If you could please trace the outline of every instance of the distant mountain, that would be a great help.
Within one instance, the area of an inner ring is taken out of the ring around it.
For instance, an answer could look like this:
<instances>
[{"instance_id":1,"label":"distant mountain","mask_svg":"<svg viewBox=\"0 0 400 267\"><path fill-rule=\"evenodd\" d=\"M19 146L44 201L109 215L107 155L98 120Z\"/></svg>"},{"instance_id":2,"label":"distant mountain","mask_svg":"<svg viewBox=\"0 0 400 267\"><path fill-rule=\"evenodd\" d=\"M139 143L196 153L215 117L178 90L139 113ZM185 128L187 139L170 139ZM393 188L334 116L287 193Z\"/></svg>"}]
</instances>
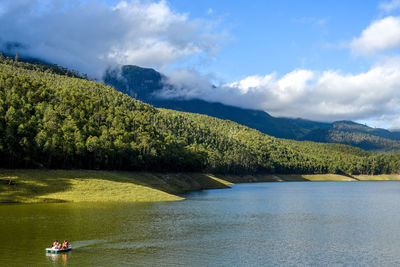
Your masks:
<instances>
[{"instance_id":1,"label":"distant mountain","mask_svg":"<svg viewBox=\"0 0 400 267\"><path fill-rule=\"evenodd\" d=\"M114 87L118 90L140 100L144 100L149 103L154 97L154 93L162 89L163 87L163 81L166 77L153 69L147 68L142 68L137 66L128 65L121 67L121 70L111 69L107 70L103 78L105 83Z\"/></svg>"},{"instance_id":2,"label":"distant mountain","mask_svg":"<svg viewBox=\"0 0 400 267\"><path fill-rule=\"evenodd\" d=\"M392 132L388 130L380 128L372 128L368 126L350 121L337 121L332 124L332 128L339 131L350 132L354 132L363 133L375 136L377 136L394 140L400 140L400 132Z\"/></svg>"},{"instance_id":3,"label":"distant mountain","mask_svg":"<svg viewBox=\"0 0 400 267\"><path fill-rule=\"evenodd\" d=\"M293 139L299 140L313 130L318 129L331 127L331 124L311 121L302 119L276 118L263 111L257 110L247 109L226 105L219 103L213 103L198 99L193 99L189 100L183 99L165 99L157 97L157 93L165 87L164 81L167 77L152 69L135 66L127 65L121 68L122 71L112 70L107 71L104 77L105 83L114 87L118 90L138 99L157 107L207 115L226 120L230 120L279 138Z\"/></svg>"},{"instance_id":4,"label":"distant mountain","mask_svg":"<svg viewBox=\"0 0 400 267\"><path fill-rule=\"evenodd\" d=\"M363 149L377 152L400 153L400 141L381 137L374 135L364 133L360 132L345 131L341 131L333 129L318 129L312 131L301 139L311 141L327 143L339 143L359 147Z\"/></svg>"},{"instance_id":5,"label":"distant mountain","mask_svg":"<svg viewBox=\"0 0 400 267\"><path fill-rule=\"evenodd\" d=\"M218 103L213 103L198 99L165 99L157 97L157 93L166 86L172 86L164 83L167 77L152 69L129 65L121 67L121 71L113 70L107 71L104 77L105 83L114 87L118 90L138 99L157 107L207 115L226 120L230 120L260 131L260 132L280 138L299 140L305 140L329 143L340 143L347 144L369 150L383 152L400 152L400 132L392 132L385 129L373 128L357 123L350 121L339 121L332 123L317 122L303 119L281 118L274 117L263 111L259 110L245 109Z\"/></svg>"}]
</instances>

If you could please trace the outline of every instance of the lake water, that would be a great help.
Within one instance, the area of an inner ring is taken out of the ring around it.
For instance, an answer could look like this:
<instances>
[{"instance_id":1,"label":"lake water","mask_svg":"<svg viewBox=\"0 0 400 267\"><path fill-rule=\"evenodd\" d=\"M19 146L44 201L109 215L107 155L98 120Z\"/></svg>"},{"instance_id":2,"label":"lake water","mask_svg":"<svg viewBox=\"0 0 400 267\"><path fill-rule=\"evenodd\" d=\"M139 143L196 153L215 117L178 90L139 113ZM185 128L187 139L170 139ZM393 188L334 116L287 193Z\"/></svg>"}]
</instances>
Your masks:
<instances>
[{"instance_id":1,"label":"lake water","mask_svg":"<svg viewBox=\"0 0 400 267\"><path fill-rule=\"evenodd\" d=\"M283 183L260 183L235 185L233 189L211 190L187 194L188 200L179 202L135 204L72 204L0 205L0 266L191 266L357 266L391 266L400 265L400 182L287 182ZM63 255L46 255L44 250L55 239L70 239L75 250Z\"/></svg>"}]
</instances>

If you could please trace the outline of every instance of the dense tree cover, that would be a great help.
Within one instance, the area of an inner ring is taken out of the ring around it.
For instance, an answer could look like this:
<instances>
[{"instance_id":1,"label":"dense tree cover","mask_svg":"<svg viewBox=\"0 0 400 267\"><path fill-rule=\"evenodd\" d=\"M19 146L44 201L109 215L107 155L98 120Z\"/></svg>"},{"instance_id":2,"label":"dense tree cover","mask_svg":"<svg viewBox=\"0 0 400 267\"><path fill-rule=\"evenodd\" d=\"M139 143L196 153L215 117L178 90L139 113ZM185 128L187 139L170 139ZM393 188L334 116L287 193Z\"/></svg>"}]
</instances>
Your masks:
<instances>
[{"instance_id":1,"label":"dense tree cover","mask_svg":"<svg viewBox=\"0 0 400 267\"><path fill-rule=\"evenodd\" d=\"M261 110L247 109L227 105L220 103L213 103L198 99L174 98L165 98L159 97L159 92L164 89L179 90L176 86L168 83L168 77L152 69L129 65L125 65L120 68L108 70L103 77L106 84L112 86L118 90L144 102L160 108L164 108L187 112L203 114L222 119L227 119L260 131L266 134L281 138L293 139L298 140L314 129L327 128L333 126L329 123L323 123L300 119L282 118L274 117Z\"/></svg>"},{"instance_id":2,"label":"dense tree cover","mask_svg":"<svg viewBox=\"0 0 400 267\"><path fill-rule=\"evenodd\" d=\"M4 64L13 65L18 67L18 68L37 71L42 72L64 75L77 78L88 79L87 74L82 74L77 71L73 70L60 66L56 64L51 64L41 61L37 59L25 58L19 58L18 54L13 58L5 56L0 52L0 62Z\"/></svg>"},{"instance_id":3,"label":"dense tree cover","mask_svg":"<svg viewBox=\"0 0 400 267\"><path fill-rule=\"evenodd\" d=\"M110 169L171 171L209 171L227 173L359 173L371 174L398 172L400 156L396 155L380 155L344 145L301 142L275 138L232 122L201 115L154 108L117 91L111 87L84 79L71 77L66 73L60 75L50 69L43 70L31 64L18 62L5 58L0 58L0 167L14 168L23 167Z\"/></svg>"},{"instance_id":4,"label":"dense tree cover","mask_svg":"<svg viewBox=\"0 0 400 267\"><path fill-rule=\"evenodd\" d=\"M361 173L368 174L388 173L399 172L400 155L384 155L376 154L357 148L345 145L291 140L274 138L235 123L198 114L186 113L169 110L160 110L161 114L157 114L159 127L173 135L184 138L185 142L199 144L209 153L208 164L209 170L227 173L324 173L357 174Z\"/></svg>"},{"instance_id":5,"label":"dense tree cover","mask_svg":"<svg viewBox=\"0 0 400 267\"><path fill-rule=\"evenodd\" d=\"M160 98L158 92L167 88L174 90L174 85L168 84L168 78L155 70L136 66L126 65L118 69L111 69L106 72L104 76L104 82L120 91L154 106L164 108L195 113L199 113L222 119L227 119L260 131L266 134L280 138L299 140L304 140L346 144L359 147L363 149L379 152L399 153L400 132L393 132L383 129L369 127L365 125L349 121L339 121L332 123L324 123L300 119L284 118L276 118L263 111L247 109L226 105L219 103L212 103L199 99L172 98ZM399 142L393 142L389 140L394 140Z\"/></svg>"},{"instance_id":6,"label":"dense tree cover","mask_svg":"<svg viewBox=\"0 0 400 267\"><path fill-rule=\"evenodd\" d=\"M339 143L359 147L366 150L378 152L393 153L400 153L400 141L381 137L374 135L361 132L343 130L325 129L320 129L310 132L306 137L305 135L304 140L308 140L312 141L334 143Z\"/></svg>"},{"instance_id":7,"label":"dense tree cover","mask_svg":"<svg viewBox=\"0 0 400 267\"><path fill-rule=\"evenodd\" d=\"M337 121L333 123L331 128L335 130L354 133L354 132L367 134L393 140L400 140L400 132L398 131L390 131L385 129L379 128L373 128L366 125L361 124L350 121Z\"/></svg>"}]
</instances>

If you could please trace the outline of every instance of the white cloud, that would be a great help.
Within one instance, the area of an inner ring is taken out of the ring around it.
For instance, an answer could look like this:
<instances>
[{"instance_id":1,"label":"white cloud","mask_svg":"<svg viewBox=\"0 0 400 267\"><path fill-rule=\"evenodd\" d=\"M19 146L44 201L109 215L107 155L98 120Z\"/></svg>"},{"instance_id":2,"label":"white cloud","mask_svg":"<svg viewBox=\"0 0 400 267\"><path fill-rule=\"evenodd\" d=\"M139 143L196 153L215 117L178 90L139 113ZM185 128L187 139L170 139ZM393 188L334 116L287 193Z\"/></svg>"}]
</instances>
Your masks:
<instances>
[{"instance_id":1,"label":"white cloud","mask_svg":"<svg viewBox=\"0 0 400 267\"><path fill-rule=\"evenodd\" d=\"M99 77L108 65L123 64L135 64L148 67L163 68L176 61L183 60L187 57L206 57L213 56L219 46L220 36L214 33L209 21L191 20L188 15L172 11L166 1L153 2L137 0L127 1L121 1L114 6L108 6L102 1L89 0L85 2L74 0L1 0L0 5L0 25L8 25L0 28L0 49L4 50L8 47L9 52L13 53L18 52L22 55L27 55L40 58ZM13 44L20 44L18 49L12 49Z\"/></svg>"},{"instance_id":2,"label":"white cloud","mask_svg":"<svg viewBox=\"0 0 400 267\"><path fill-rule=\"evenodd\" d=\"M167 86L160 92L158 92L160 97L165 98L182 98L186 99L197 98L203 94L209 92L213 87L210 81L214 79L214 75L202 75L194 69L181 69L170 72L166 81L164 81L166 85L174 85L172 86Z\"/></svg>"},{"instance_id":3,"label":"white cloud","mask_svg":"<svg viewBox=\"0 0 400 267\"><path fill-rule=\"evenodd\" d=\"M385 18L375 21L364 30L363 31L360 37L354 38L352 42L350 43L350 47L356 55L363 55L367 56L374 55L378 53L398 49L400 48L400 17L389 16Z\"/></svg>"},{"instance_id":4,"label":"white cloud","mask_svg":"<svg viewBox=\"0 0 400 267\"><path fill-rule=\"evenodd\" d=\"M133 64L161 69L181 60L213 56L218 49L222 36L214 33L213 22L190 19L188 14L180 13L172 10L166 1L152 2L145 0L120 1L114 6L106 5L104 1L89 0L84 2L76 0L0 0L0 25L8 25L0 28L0 49L40 58L99 77L108 65ZM358 74L344 74L339 71L317 71L298 69L283 76L273 73L262 76L255 75L235 82L214 87L210 81L215 80L214 75L202 76L194 70L178 70L170 73L168 83L173 84L175 88L167 87L161 94L165 97L197 98L247 108L264 110L276 116L299 117L316 120L328 121L348 119L357 120L376 118L392 128L400 128L400 59L394 58L389 61L377 64L368 71ZM400 48L400 17L389 16L371 23L349 46L356 55L373 55ZM303 18L300 22L322 25L327 21ZM382 4L384 10L394 10L396 1L392 1L386 7Z\"/></svg>"},{"instance_id":5,"label":"white cloud","mask_svg":"<svg viewBox=\"0 0 400 267\"><path fill-rule=\"evenodd\" d=\"M184 75L180 74L174 76L166 82L176 86L168 88L161 93L163 97L197 98L209 101L245 108L263 110L275 116L303 118L320 121L351 120L372 122L376 125L383 125L389 128L400 128L400 76L400 58L392 55L372 66L368 71L356 74L343 73L339 71L315 71L303 69L298 69L281 76L276 73L271 73L264 76L254 75L235 82L214 87L207 77L202 76L195 72L186 70ZM390 16L374 22L363 31L360 37L354 39L350 46L354 53L361 55L375 55L400 48L400 17L394 17Z\"/></svg>"},{"instance_id":6,"label":"white cloud","mask_svg":"<svg viewBox=\"0 0 400 267\"><path fill-rule=\"evenodd\" d=\"M400 8L400 0L394 0L387 2L388 1L380 3L379 6L380 9L386 12L390 12L395 10L399 8Z\"/></svg>"},{"instance_id":7,"label":"white cloud","mask_svg":"<svg viewBox=\"0 0 400 267\"><path fill-rule=\"evenodd\" d=\"M180 80L179 85L174 90L170 88L166 97L175 97L198 98L214 102L219 102L230 105L246 108L264 110L274 116L293 117L298 117L321 121L347 120L358 120L376 117L400 117L400 59L393 59L386 62L378 64L366 72L358 74L344 74L337 71L329 71L319 72L299 69L291 72L280 78L274 73L263 76L251 76L236 82L215 87L211 86L208 77L202 77L195 73L187 74L185 79ZM176 78L172 78L168 83L177 84ZM396 125L394 119L392 127L400 127L400 124Z\"/></svg>"}]
</instances>

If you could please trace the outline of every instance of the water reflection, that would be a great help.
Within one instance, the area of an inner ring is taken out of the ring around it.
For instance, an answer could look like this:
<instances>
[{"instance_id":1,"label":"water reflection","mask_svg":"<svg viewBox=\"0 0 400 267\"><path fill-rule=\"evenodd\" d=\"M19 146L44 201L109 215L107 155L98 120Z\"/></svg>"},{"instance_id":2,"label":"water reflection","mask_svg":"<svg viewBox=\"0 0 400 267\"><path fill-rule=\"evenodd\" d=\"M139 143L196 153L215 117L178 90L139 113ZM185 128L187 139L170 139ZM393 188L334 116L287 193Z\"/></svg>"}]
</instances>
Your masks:
<instances>
[{"instance_id":1,"label":"water reflection","mask_svg":"<svg viewBox=\"0 0 400 267\"><path fill-rule=\"evenodd\" d=\"M46 253L46 257L50 263L54 265L55 266L67 266L67 262L69 255L72 252L68 252L64 253L57 254L53 253Z\"/></svg>"}]
</instances>

